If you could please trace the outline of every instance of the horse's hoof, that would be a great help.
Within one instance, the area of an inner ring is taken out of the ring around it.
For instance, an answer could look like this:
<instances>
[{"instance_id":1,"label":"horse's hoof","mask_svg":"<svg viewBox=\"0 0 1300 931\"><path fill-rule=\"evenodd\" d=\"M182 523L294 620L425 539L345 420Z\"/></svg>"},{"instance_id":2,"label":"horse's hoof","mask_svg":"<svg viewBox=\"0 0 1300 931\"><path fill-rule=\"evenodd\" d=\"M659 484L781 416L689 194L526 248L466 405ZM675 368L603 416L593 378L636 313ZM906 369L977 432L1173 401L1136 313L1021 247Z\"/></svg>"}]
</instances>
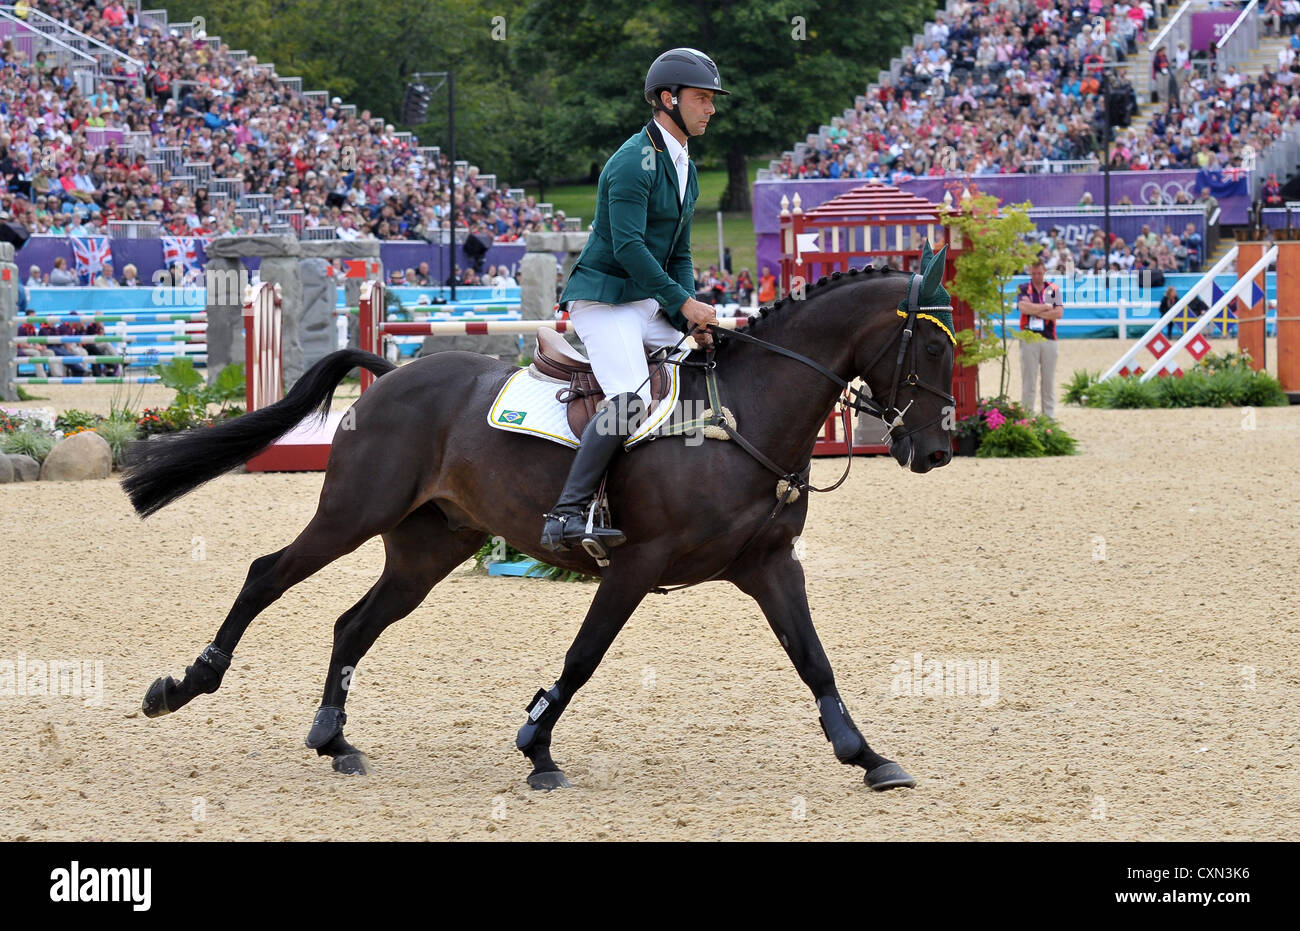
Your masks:
<instances>
[{"instance_id":1,"label":"horse's hoof","mask_svg":"<svg viewBox=\"0 0 1300 931\"><path fill-rule=\"evenodd\" d=\"M171 710L166 704L166 688L168 683L172 681L170 677L159 677L149 687L142 702L142 713L149 718L156 718L169 714Z\"/></svg>"},{"instance_id":2,"label":"horse's hoof","mask_svg":"<svg viewBox=\"0 0 1300 931\"><path fill-rule=\"evenodd\" d=\"M369 765L367 757L362 753L358 752L340 755L334 758L332 766L335 771L347 775L369 775Z\"/></svg>"},{"instance_id":3,"label":"horse's hoof","mask_svg":"<svg viewBox=\"0 0 1300 931\"><path fill-rule=\"evenodd\" d=\"M535 790L546 791L563 788L570 788L571 785L562 772L558 770L553 771L537 772L530 774L527 780L529 787Z\"/></svg>"},{"instance_id":4,"label":"horse's hoof","mask_svg":"<svg viewBox=\"0 0 1300 931\"><path fill-rule=\"evenodd\" d=\"M915 787L916 781L900 766L892 761L881 765L867 772L864 776L864 781L867 786L876 791L883 791L898 787Z\"/></svg>"}]
</instances>

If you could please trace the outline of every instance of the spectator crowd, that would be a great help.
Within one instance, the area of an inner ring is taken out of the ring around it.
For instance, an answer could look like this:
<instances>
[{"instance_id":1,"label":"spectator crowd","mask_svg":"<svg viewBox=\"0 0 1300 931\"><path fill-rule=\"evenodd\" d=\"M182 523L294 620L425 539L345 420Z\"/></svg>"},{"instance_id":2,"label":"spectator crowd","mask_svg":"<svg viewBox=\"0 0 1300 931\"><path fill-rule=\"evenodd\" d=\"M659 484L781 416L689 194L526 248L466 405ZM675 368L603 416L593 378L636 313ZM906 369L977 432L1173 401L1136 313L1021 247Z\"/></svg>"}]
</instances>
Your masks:
<instances>
[{"instance_id":1,"label":"spectator crowd","mask_svg":"<svg viewBox=\"0 0 1300 931\"><path fill-rule=\"evenodd\" d=\"M878 178L891 183L958 172L982 175L1027 172L1036 161L1101 160L1107 121L1112 128L1111 166L1123 170L1242 167L1252 152L1259 154L1300 117L1300 32L1274 69L1249 78L1228 67L1215 81L1180 42L1171 59L1162 49L1153 60L1153 87L1164 107L1142 131L1128 129L1138 103L1127 67L1157 25L1154 7L1146 0L959 0L925 26L925 35L907 52L897 81L885 75L873 98L859 98L852 113L834 118L820 145L809 151L800 165L788 154L774 173L781 178ZM1278 3L1277 28L1295 31L1300 24L1300 2Z\"/></svg>"},{"instance_id":2,"label":"spectator crowd","mask_svg":"<svg viewBox=\"0 0 1300 931\"><path fill-rule=\"evenodd\" d=\"M283 85L252 56L234 57L226 45L139 24L135 11L119 2L36 0L13 8L18 19L41 12L144 64L140 71L120 57L86 97L67 68L38 51L32 60L9 39L0 46L0 171L4 214L42 235L107 235L109 220L157 221L166 235L210 236L261 231L263 221L236 213L237 202L172 179L182 171L154 173L143 152L111 142L101 147L87 141L87 129L149 132L152 146L178 148L184 161L211 162L211 178L242 178L244 194L271 194L273 209L302 209L304 228L333 226L341 239L435 239L451 226L452 167L445 155L431 165L411 138L368 112L344 108L339 97L317 102ZM545 218L533 197L517 199L486 182L475 165L455 167L456 225L499 241L516 239L531 231L564 230L563 212Z\"/></svg>"}]
</instances>

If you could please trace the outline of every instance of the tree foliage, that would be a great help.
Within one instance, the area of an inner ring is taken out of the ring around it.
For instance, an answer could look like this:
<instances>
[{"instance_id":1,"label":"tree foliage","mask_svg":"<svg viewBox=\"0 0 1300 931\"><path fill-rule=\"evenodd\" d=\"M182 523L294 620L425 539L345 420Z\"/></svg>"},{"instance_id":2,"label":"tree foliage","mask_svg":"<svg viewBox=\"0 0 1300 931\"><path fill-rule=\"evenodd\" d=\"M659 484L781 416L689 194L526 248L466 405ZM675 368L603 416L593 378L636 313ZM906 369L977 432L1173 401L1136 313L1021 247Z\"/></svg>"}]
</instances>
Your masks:
<instances>
[{"instance_id":1,"label":"tree foliage","mask_svg":"<svg viewBox=\"0 0 1300 931\"><path fill-rule=\"evenodd\" d=\"M847 107L935 10L934 0L900 0L865 12L862 4L845 0L750 0L690 4L636 0L536 0L527 8L517 58L518 64L564 76L552 120L561 137L594 153L608 153L652 114L642 95L645 72L656 55L678 45L697 48L712 56L731 95L715 99L718 112L704 137L691 142L692 157L727 166L730 177L721 210L748 210L750 199L744 156L781 151Z\"/></svg>"},{"instance_id":2,"label":"tree foliage","mask_svg":"<svg viewBox=\"0 0 1300 931\"><path fill-rule=\"evenodd\" d=\"M437 0L222 0L175 0L166 4L173 22L203 15L207 33L275 64L280 75L301 75L306 89L324 89L395 123L405 83L411 72L456 70L457 154L508 181L552 180L591 172L651 114L641 94L646 70L657 54L676 46L698 47L715 59L731 96L717 100L718 114L705 136L691 143L692 157L712 165L726 165L731 175L723 209L748 209L750 192L743 157L780 152L847 107L934 12L936 0L900 0L869 9L848 0L728 0L716 3L653 0ZM413 128L426 144L446 145L446 88L431 100L427 123Z\"/></svg>"},{"instance_id":3,"label":"tree foliage","mask_svg":"<svg viewBox=\"0 0 1300 931\"><path fill-rule=\"evenodd\" d=\"M961 211L946 216L945 226L960 230L964 241L963 250L956 262L957 275L949 289L954 296L966 302L974 312L977 327L958 331L957 336L965 363L971 365L994 359L1001 360L999 397L1005 395L1009 385L1007 362L1008 333L1005 319L1013 301L1006 293L1006 287L1013 276L1021 274L1038 253L1038 248L1022 237L1037 230L1027 212L1033 205L1028 202L1004 205L993 195L980 192L972 186L970 199L964 197L957 204ZM1040 334L1017 330L1014 336L1025 341L1042 340Z\"/></svg>"}]
</instances>

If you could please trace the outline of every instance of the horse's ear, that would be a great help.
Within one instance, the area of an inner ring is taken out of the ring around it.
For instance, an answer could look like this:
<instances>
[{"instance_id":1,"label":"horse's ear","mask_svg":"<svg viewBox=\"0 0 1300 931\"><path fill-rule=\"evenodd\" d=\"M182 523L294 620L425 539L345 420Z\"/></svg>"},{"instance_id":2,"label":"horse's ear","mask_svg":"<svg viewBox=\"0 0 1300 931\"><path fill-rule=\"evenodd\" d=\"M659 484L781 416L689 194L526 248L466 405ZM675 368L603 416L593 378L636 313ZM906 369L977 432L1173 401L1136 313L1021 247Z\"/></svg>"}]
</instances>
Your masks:
<instances>
[{"instance_id":1,"label":"horse's ear","mask_svg":"<svg viewBox=\"0 0 1300 931\"><path fill-rule=\"evenodd\" d=\"M928 237L923 242L920 260L920 267L923 275L932 259L933 255Z\"/></svg>"},{"instance_id":2,"label":"horse's ear","mask_svg":"<svg viewBox=\"0 0 1300 931\"><path fill-rule=\"evenodd\" d=\"M945 267L945 259L947 248L946 243L937 254L929 255L922 265L922 279L921 294L923 300L927 300L927 295L936 295L942 288L942 280ZM929 252L927 241L923 256Z\"/></svg>"}]
</instances>

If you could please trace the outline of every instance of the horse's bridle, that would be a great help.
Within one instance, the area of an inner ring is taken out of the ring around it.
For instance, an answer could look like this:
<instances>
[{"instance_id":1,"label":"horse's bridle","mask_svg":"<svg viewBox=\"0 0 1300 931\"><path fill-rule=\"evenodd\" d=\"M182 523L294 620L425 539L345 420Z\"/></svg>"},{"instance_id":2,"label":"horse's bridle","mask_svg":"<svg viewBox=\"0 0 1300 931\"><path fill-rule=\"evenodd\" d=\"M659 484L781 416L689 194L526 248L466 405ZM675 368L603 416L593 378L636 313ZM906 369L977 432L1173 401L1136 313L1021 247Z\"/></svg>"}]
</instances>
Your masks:
<instances>
[{"instance_id":1,"label":"horse's bridle","mask_svg":"<svg viewBox=\"0 0 1300 931\"><path fill-rule=\"evenodd\" d=\"M888 430L881 440L892 445L940 422L955 409L955 399L952 395L922 381L917 373L917 345L913 338L919 315L925 311L951 311L951 307L919 307L919 293L922 275L914 275L910 283L906 311L895 311L904 318L887 404L883 406L876 400L864 378L862 388L855 388L847 381L818 362L792 350L765 341L742 331L710 328L715 338L736 339L756 345L767 351L793 359L813 369L843 389L839 400L842 431L848 450L846 466L840 478L830 486L816 487L803 477L810 469L811 461L797 472L785 470L747 440L716 411L714 423L752 457L785 483L784 491L779 491L776 507L729 562L702 582L715 580L740 558L768 524L802 491L828 492L837 489L847 478L852 465L854 447L850 416L853 410L876 417L888 424ZM904 418L915 397L900 411L897 406L900 384L931 392L946 402L948 407L939 417L922 426L905 431ZM895 342L885 342L862 370L868 373ZM657 593L663 593L700 584L696 582L653 590ZM714 350L709 349L704 365L707 371L715 367ZM912 371L903 376L905 356Z\"/></svg>"},{"instance_id":2,"label":"horse's bridle","mask_svg":"<svg viewBox=\"0 0 1300 931\"><path fill-rule=\"evenodd\" d=\"M956 405L952 395L921 380L917 371L917 344L913 339L919 314L925 311L951 311L951 307L919 307L919 291L922 279L920 275L914 275L910 284L906 311L896 311L904 320L899 337L895 366L886 406L877 401L864 378L861 388L852 387L850 383L816 361L791 350L767 342L740 331L715 330L715 335L752 343L768 351L794 359L813 369L845 390L839 402L842 406L841 412L846 424L850 410L868 414L885 422L890 428L881 441L890 443L905 439L942 421L944 414L928 423L904 432L904 417L914 400L901 410L896 406L900 384L928 391L945 401L951 407ZM891 339L883 344L861 371L869 372L894 343ZM905 356L911 370L903 376ZM851 465L853 443L848 442ZM838 487L842 480L830 488Z\"/></svg>"}]
</instances>

